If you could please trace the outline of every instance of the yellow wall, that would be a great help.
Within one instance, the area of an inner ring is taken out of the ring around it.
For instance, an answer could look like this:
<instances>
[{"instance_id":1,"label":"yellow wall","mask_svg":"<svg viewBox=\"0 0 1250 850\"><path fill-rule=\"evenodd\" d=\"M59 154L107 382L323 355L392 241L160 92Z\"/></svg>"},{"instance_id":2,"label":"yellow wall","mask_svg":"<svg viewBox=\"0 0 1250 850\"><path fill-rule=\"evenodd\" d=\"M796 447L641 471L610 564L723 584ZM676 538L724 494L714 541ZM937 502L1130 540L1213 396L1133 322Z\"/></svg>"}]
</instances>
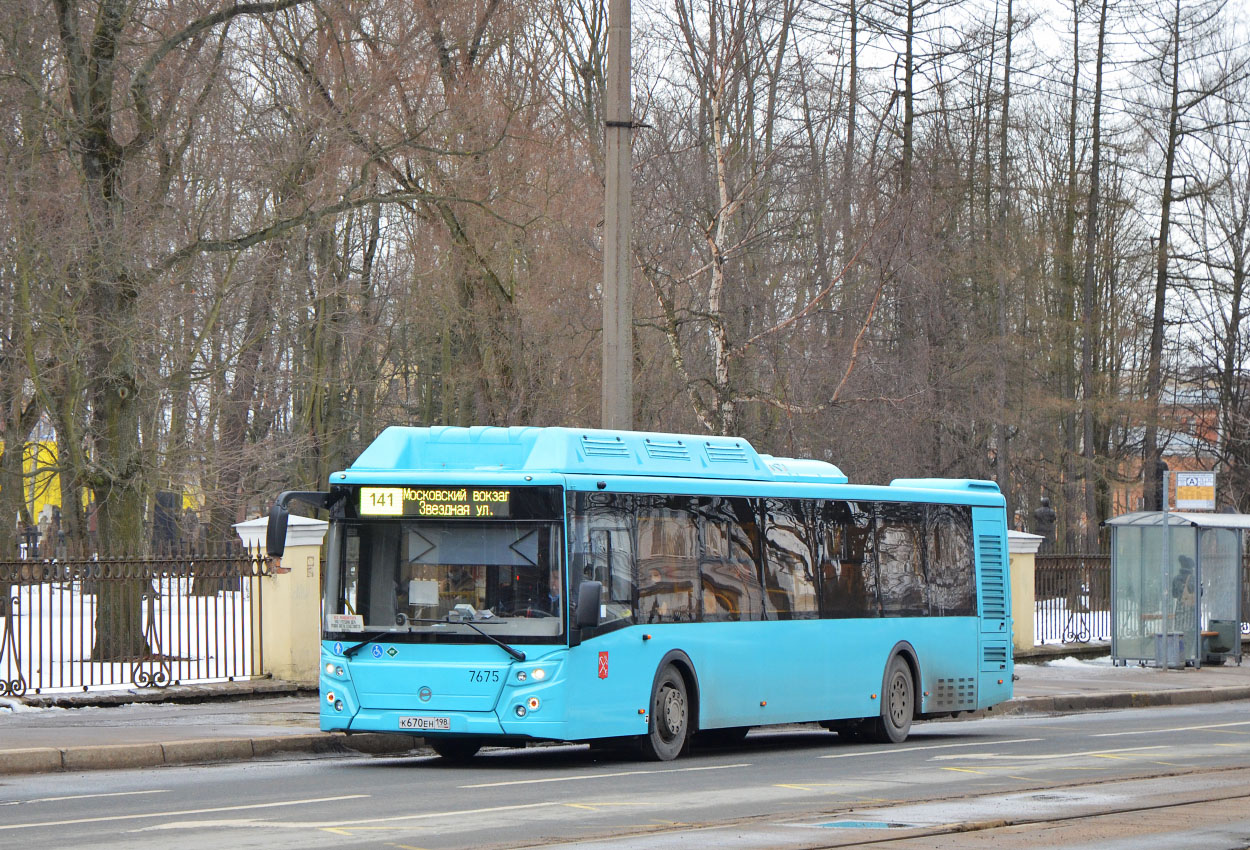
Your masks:
<instances>
[{"instance_id":1,"label":"yellow wall","mask_svg":"<svg viewBox=\"0 0 1250 850\"><path fill-rule=\"evenodd\" d=\"M49 505L58 507L62 505L59 475L56 470L58 461L56 443L51 440L25 444L23 454L23 502L31 514L32 521L36 521L43 508ZM0 440L0 451L4 450L4 444Z\"/></svg>"},{"instance_id":2,"label":"yellow wall","mask_svg":"<svg viewBox=\"0 0 1250 850\"><path fill-rule=\"evenodd\" d=\"M57 470L58 462L57 444L52 439L25 444L23 456L23 467L24 475L23 492L24 504L31 513L32 522L37 522L40 514L45 506L63 507L60 477ZM191 487L182 492L182 509L191 508L198 511L202 510L203 498L197 488ZM90 504L88 492L83 491L83 508ZM5 447L0 440L0 452Z\"/></svg>"},{"instance_id":3,"label":"yellow wall","mask_svg":"<svg viewBox=\"0 0 1250 850\"><path fill-rule=\"evenodd\" d=\"M278 679L312 685L317 682L320 657L320 559L321 543L328 526L327 522L291 515L280 572L276 571L263 580L261 592L252 596L254 622L259 613L263 633L254 646L256 669L260 669L262 659L264 672ZM266 544L267 516L235 525L236 532L249 549L262 550Z\"/></svg>"},{"instance_id":4,"label":"yellow wall","mask_svg":"<svg viewBox=\"0 0 1250 850\"><path fill-rule=\"evenodd\" d=\"M1043 538L1036 535L1012 531L1009 534L1009 551L1011 600L1013 632L1013 648L1017 651L1031 650L1035 644L1035 555Z\"/></svg>"}]
</instances>

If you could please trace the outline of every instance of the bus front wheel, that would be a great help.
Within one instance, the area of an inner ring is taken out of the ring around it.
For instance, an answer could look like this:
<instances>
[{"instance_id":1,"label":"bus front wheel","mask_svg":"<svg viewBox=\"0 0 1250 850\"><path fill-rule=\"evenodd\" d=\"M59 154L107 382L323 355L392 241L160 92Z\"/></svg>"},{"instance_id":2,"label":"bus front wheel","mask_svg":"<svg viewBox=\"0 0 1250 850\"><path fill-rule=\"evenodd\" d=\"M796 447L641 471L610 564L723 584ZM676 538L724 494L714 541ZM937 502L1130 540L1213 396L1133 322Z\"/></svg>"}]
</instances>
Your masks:
<instances>
[{"instance_id":1,"label":"bus front wheel","mask_svg":"<svg viewBox=\"0 0 1250 850\"><path fill-rule=\"evenodd\" d=\"M895 656L890 663L883 681L880 715L872 720L869 729L869 734L872 739L880 743L901 743L906 739L909 733L914 710L914 686L909 665L903 657Z\"/></svg>"},{"instance_id":2,"label":"bus front wheel","mask_svg":"<svg viewBox=\"0 0 1250 850\"><path fill-rule=\"evenodd\" d=\"M669 761L676 758L686 747L689 739L690 707L685 680L673 665L667 665L654 682L650 703L648 733L641 738L640 747L643 757L649 760Z\"/></svg>"}]
</instances>

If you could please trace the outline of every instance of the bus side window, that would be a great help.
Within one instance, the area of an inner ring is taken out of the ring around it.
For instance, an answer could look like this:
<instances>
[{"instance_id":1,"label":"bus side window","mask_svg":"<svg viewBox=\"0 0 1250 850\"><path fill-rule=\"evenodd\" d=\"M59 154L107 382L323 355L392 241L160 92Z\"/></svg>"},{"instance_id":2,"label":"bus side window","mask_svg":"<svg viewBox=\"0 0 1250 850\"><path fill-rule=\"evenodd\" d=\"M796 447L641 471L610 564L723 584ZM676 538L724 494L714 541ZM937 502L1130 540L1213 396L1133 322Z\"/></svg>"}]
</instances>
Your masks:
<instances>
[{"instance_id":1,"label":"bus side window","mask_svg":"<svg viewBox=\"0 0 1250 850\"><path fill-rule=\"evenodd\" d=\"M599 581L603 587L600 625L632 621L635 577L635 560L631 527L632 515L631 497L604 493L578 494L572 513L572 560L570 564L570 583L573 600L577 599L577 588L583 580Z\"/></svg>"},{"instance_id":2,"label":"bus side window","mask_svg":"<svg viewBox=\"0 0 1250 850\"><path fill-rule=\"evenodd\" d=\"M813 566L813 550L818 548L816 539L817 531L809 511L800 500L769 499L765 501L766 509L764 577L766 588L766 600L771 616L780 619L808 618L817 616L817 599Z\"/></svg>"},{"instance_id":3,"label":"bus side window","mask_svg":"<svg viewBox=\"0 0 1250 850\"><path fill-rule=\"evenodd\" d=\"M879 615L876 572L872 547L872 527L871 516L859 503L836 501L824 503L821 520L823 529L820 565L820 579L822 616L835 618L850 617L875 617Z\"/></svg>"},{"instance_id":4,"label":"bus side window","mask_svg":"<svg viewBox=\"0 0 1250 850\"><path fill-rule=\"evenodd\" d=\"M638 605L639 622L689 622L697 619L699 610L697 561L698 555L697 511L685 497L654 496L639 506L637 523L638 531L639 598Z\"/></svg>"},{"instance_id":5,"label":"bus side window","mask_svg":"<svg viewBox=\"0 0 1250 850\"><path fill-rule=\"evenodd\" d=\"M702 546L699 560L701 582L702 619L709 621L736 620L750 621L763 619L764 601L755 558L757 532L750 509L745 500L715 499L705 510L700 519ZM749 517L744 526L742 516ZM734 508L733 502L743 503Z\"/></svg>"},{"instance_id":6,"label":"bus side window","mask_svg":"<svg viewBox=\"0 0 1250 850\"><path fill-rule=\"evenodd\" d=\"M926 580L922 560L924 545L925 506L889 502L878 505L877 531L876 536L880 587L883 603L883 613L889 616L923 616L929 613Z\"/></svg>"},{"instance_id":7,"label":"bus side window","mask_svg":"<svg viewBox=\"0 0 1250 850\"><path fill-rule=\"evenodd\" d=\"M630 618L632 614L633 572L633 557L632 546L628 529L622 528L590 528L590 557L581 577L601 582L603 586L603 603L607 611L601 622L609 622Z\"/></svg>"},{"instance_id":8,"label":"bus side window","mask_svg":"<svg viewBox=\"0 0 1250 850\"><path fill-rule=\"evenodd\" d=\"M972 531L971 508L947 505L931 505L928 509L926 544L926 559L931 611L936 616L976 616L975 576Z\"/></svg>"}]
</instances>

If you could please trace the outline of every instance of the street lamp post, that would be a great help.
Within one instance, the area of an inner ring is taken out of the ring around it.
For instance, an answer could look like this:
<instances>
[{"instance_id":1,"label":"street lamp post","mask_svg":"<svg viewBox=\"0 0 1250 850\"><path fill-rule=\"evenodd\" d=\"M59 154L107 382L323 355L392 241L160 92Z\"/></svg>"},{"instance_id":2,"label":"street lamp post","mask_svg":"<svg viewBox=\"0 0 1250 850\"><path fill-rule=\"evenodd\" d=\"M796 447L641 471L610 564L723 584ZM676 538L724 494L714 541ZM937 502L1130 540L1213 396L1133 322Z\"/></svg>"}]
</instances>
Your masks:
<instances>
[{"instance_id":1,"label":"street lamp post","mask_svg":"<svg viewBox=\"0 0 1250 850\"><path fill-rule=\"evenodd\" d=\"M630 242L632 190L630 168L632 118L631 111L631 69L630 0L609 0L608 51L605 120L605 191L602 383L601 423L605 429L628 429L632 428L632 366L633 356L632 323L631 254Z\"/></svg>"}]
</instances>

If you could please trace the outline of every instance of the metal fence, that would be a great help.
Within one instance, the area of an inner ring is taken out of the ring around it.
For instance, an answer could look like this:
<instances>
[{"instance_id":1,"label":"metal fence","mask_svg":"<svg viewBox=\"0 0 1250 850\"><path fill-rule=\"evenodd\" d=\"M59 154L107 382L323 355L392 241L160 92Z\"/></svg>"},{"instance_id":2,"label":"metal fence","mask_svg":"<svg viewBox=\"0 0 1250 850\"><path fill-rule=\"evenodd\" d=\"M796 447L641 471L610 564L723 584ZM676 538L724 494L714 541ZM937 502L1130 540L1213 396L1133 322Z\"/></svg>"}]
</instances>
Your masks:
<instances>
[{"instance_id":1,"label":"metal fence","mask_svg":"<svg viewBox=\"0 0 1250 850\"><path fill-rule=\"evenodd\" d=\"M1038 555L1035 560L1035 644L1068 643L1109 640L1111 635L1110 607L1110 556L1105 554L1083 555Z\"/></svg>"},{"instance_id":2,"label":"metal fence","mask_svg":"<svg viewBox=\"0 0 1250 850\"><path fill-rule=\"evenodd\" d=\"M227 681L259 675L264 671L261 611L261 578L268 574L264 560L235 546L204 554L179 553L160 557L0 561L0 696L94 688L155 687L207 681Z\"/></svg>"},{"instance_id":3,"label":"metal fence","mask_svg":"<svg viewBox=\"0 0 1250 850\"><path fill-rule=\"evenodd\" d=\"M1039 555L1035 558L1035 644L1076 643L1111 640L1111 558L1109 554L1059 555ZM1243 567L1242 612L1250 612L1250 552ZM1242 634L1250 634L1250 622L1242 622Z\"/></svg>"}]
</instances>

